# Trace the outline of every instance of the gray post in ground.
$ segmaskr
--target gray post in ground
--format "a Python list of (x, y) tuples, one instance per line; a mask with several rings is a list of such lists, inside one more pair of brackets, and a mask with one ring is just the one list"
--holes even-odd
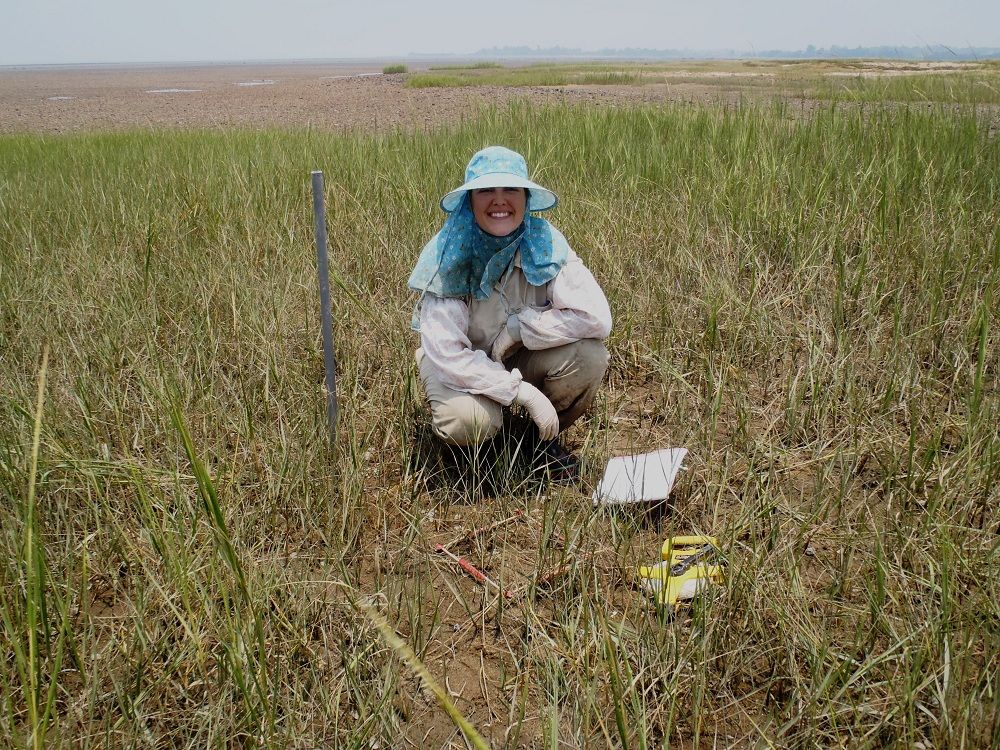
[(329, 279), (323, 172), (314, 170), (311, 174), (320, 298), (325, 370), (326, 398), (326, 408), (331, 444), (335, 443), (338, 408), (336, 390), (335, 364), (332, 331), (332, 318)]

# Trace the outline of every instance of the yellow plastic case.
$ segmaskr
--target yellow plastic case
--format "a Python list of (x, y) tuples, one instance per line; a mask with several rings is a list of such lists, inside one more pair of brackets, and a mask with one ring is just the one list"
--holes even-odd
[[(655, 598), (658, 604), (676, 607), (678, 602), (693, 598), (698, 592), (713, 583), (721, 584), (723, 580), (722, 565), (717, 562), (719, 549), (717, 540), (710, 536), (676, 536), (665, 540), (661, 552), (662, 562), (652, 566), (640, 566), (637, 571), (644, 588)], [(672, 574), (671, 571), (678, 567), (684, 570)], [(684, 563), (696, 555), (699, 559)]]

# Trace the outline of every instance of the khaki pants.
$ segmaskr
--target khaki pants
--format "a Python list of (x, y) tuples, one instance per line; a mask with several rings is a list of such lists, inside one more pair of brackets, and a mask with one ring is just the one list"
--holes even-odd
[[(560, 430), (567, 428), (590, 408), (609, 363), (608, 351), (602, 342), (595, 339), (584, 339), (567, 345), (536, 351), (521, 349), (504, 363), (508, 369), (518, 368), (524, 378), (542, 391), (549, 399), (559, 415)], [(425, 360), (422, 350), (418, 348), (416, 356), (421, 380), (431, 408), (433, 432), (444, 442), (454, 445), (472, 445), (489, 439), (500, 430), (503, 419), (503, 406), (487, 397), (453, 390), (439, 381), (429, 361)]]

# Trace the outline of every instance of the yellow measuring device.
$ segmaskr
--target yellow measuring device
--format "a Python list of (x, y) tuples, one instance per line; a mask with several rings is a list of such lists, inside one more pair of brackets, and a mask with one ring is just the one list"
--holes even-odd
[(657, 604), (677, 607), (678, 601), (690, 600), (699, 592), (713, 583), (721, 584), (723, 580), (722, 565), (718, 560), (719, 550), (717, 539), (710, 536), (673, 536), (664, 542), (661, 552), (662, 562), (651, 566), (640, 566), (637, 572), (644, 589), (656, 598)]

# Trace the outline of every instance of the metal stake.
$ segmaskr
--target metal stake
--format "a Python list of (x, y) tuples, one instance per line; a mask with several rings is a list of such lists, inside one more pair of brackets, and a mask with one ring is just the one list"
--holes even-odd
[(336, 387), (335, 358), (334, 357), (327, 246), (327, 233), (325, 217), (324, 184), (322, 171), (313, 171), (311, 175), (320, 297), (325, 369), (326, 397), (326, 408), (331, 444), (336, 441), (336, 425), (338, 410)]

